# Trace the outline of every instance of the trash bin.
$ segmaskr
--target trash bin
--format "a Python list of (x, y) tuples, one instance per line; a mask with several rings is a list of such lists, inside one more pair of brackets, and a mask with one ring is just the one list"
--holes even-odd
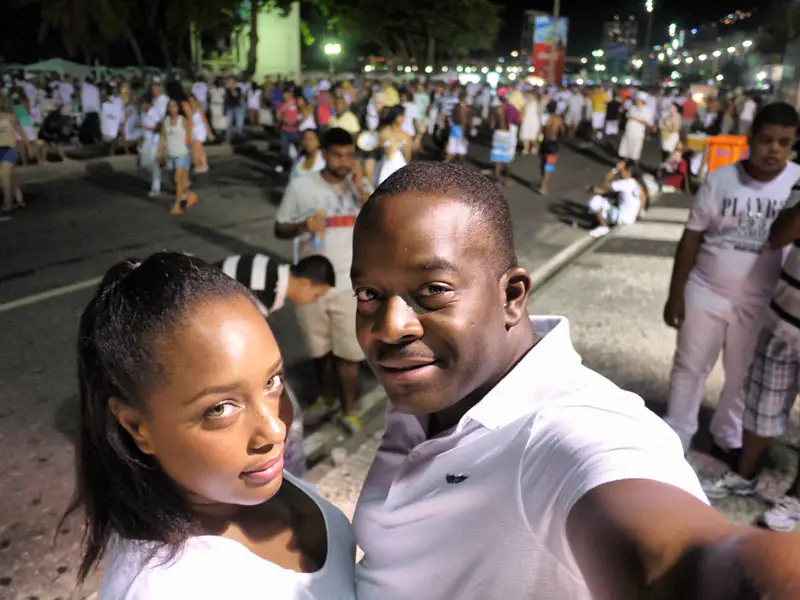
[(707, 172), (709, 173), (723, 166), (735, 163), (746, 158), (748, 154), (748, 141), (746, 136), (730, 135), (720, 135), (707, 138)]

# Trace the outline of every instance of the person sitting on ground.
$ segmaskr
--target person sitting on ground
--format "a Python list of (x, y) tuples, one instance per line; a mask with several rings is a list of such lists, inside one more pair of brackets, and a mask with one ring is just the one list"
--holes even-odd
[(79, 584), (106, 558), (99, 596), (105, 600), (164, 600), (176, 598), (243, 600), (262, 587), (273, 600), (353, 600), (355, 545), (348, 520), (339, 510), (285, 470), (284, 370), (280, 349), (251, 292), (210, 264), (184, 254), (161, 252), (142, 262), (126, 260), (109, 269), (80, 319), (77, 348), (81, 411), (78, 434), (76, 494), (64, 518), (80, 509), (84, 518), (84, 546), (78, 574)]
[[(320, 255), (313, 255), (302, 259), (295, 265), (283, 264), (263, 254), (233, 255), (216, 264), (226, 275), (235, 279), (251, 291), (259, 302), (262, 313), (267, 317), (284, 307), (287, 300), (298, 306), (304, 306), (315, 302), (335, 286), (335, 274), (331, 261)], [(287, 421), (291, 423), (287, 436), (284, 456), (285, 468), (294, 475), (300, 477), (306, 472), (306, 458), (303, 442), (304, 437), (303, 418), (301, 407), (285, 380), (285, 387), (293, 415)]]
[[(599, 225), (589, 233), (594, 237), (600, 237), (609, 233), (612, 226), (633, 224), (642, 214), (649, 201), (649, 190), (643, 179), (641, 171), (629, 158), (618, 163), (616, 167), (609, 172), (601, 185), (589, 187), (589, 191), (595, 194), (588, 202), (588, 210), (597, 220)], [(611, 198), (612, 192), (615, 197)]]
[(541, 146), (541, 182), (538, 192), (542, 195), (546, 196), (549, 192), (549, 181), (556, 168), (557, 158), (557, 154), (559, 150), (559, 138), (565, 134), (565, 124), (563, 119), (560, 114), (557, 114), (557, 101), (551, 100), (547, 105), (546, 111), (547, 119), (544, 124), (543, 131), (543, 140)]

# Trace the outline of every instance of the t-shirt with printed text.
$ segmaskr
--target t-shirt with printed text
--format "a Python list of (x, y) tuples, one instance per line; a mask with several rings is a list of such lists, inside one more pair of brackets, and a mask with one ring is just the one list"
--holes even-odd
[(781, 265), (781, 250), (771, 250), (767, 243), (770, 227), (787, 200), (794, 184), (800, 177), (800, 165), (789, 162), (780, 175), (768, 182), (760, 182), (751, 177), (742, 162), (725, 166), (712, 172), (695, 197), (686, 226), (687, 230), (704, 232), (704, 238), (695, 263), (690, 275), (691, 279), (726, 297), (762, 300), (771, 296), (780, 273)]

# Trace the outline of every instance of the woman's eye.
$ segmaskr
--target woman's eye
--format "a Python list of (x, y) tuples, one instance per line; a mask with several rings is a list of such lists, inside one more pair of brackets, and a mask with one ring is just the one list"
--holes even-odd
[(266, 392), (271, 392), (282, 387), (283, 383), (283, 374), (275, 374), (266, 382), (264, 390)]
[(204, 414), (204, 417), (217, 419), (230, 416), (238, 410), (238, 406), (234, 403), (230, 401), (225, 401), (217, 404), (208, 409)]
[(375, 299), (377, 295), (376, 295), (374, 291), (367, 289), (360, 289), (355, 291), (355, 296), (359, 302), (368, 302)]

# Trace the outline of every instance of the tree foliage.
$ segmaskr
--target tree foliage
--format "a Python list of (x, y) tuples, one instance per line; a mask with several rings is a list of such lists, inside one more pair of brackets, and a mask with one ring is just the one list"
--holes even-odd
[(756, 49), (765, 54), (783, 54), (786, 44), (800, 35), (800, 4), (792, 0), (773, 0), (765, 16), (761, 31), (756, 42)]

